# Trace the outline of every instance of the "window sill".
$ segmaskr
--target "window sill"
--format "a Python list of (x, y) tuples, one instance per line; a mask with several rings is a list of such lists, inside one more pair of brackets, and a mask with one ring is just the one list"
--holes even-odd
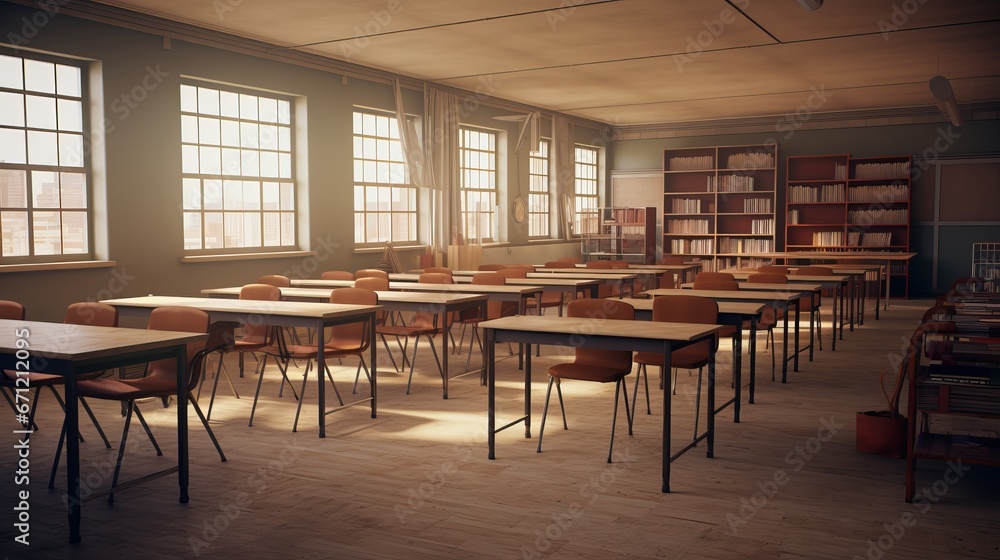
[(315, 256), (316, 251), (284, 251), (280, 252), (241, 253), (231, 254), (195, 255), (188, 256), (184, 256), (179, 259), (181, 263), (194, 263), (217, 262), (248, 260), (278, 259), (291, 258), (297, 258)]
[(111, 268), (117, 266), (117, 261), (99, 260), (92, 261), (74, 261), (4, 265), (0, 265), (0, 274), (7, 273), (30, 272), (55, 271), (64, 270), (99, 268)]
[[(385, 249), (385, 245), (375, 247), (357, 247), (352, 250), (352, 254), (365, 254), (382, 253)], [(427, 250), (427, 245), (414, 245), (398, 246), (392, 245), (393, 250), (398, 252), (405, 251), (414, 251), (418, 250), (423, 251)]]

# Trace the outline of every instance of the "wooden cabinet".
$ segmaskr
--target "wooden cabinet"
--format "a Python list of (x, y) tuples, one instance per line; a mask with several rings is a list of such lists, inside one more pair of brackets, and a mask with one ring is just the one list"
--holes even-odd
[(777, 144), (669, 149), (664, 151), (663, 254), (681, 254), (704, 260), (712, 260), (714, 269), (735, 266), (735, 257), (718, 257), (723, 253), (769, 252), (775, 250), (775, 211)]
[(656, 260), (656, 207), (637, 207), (635, 208), (599, 208), (599, 221), (596, 232), (583, 235), (581, 251), (585, 262), (595, 260), (623, 260), (636, 264), (654, 264)]
[[(785, 229), (785, 251), (893, 251), (908, 252), (910, 233), (911, 158), (907, 156), (856, 158), (846, 154), (811, 156), (791, 156), (787, 157)], [(888, 272), (893, 293), (905, 297), (908, 293), (908, 261), (893, 262)]]

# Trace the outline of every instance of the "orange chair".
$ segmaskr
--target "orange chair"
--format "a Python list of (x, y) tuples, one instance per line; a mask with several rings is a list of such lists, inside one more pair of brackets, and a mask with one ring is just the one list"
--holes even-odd
[(432, 266), (430, 267), (426, 267), (423, 269), (423, 273), (439, 273), (446, 274), (450, 276), (452, 275), (453, 271), (450, 267), (436, 266)]
[[(540, 304), (533, 298), (529, 298), (526, 303), (526, 312), (530, 313), (534, 309), (540, 308), (543, 313), (546, 308), (556, 308), (558, 316), (562, 316), (563, 312), (564, 296), (563, 292), (542, 291)], [(508, 268), (496, 272), (504, 278), (527, 278), (527, 270), (523, 268)]]
[(579, 257), (560, 257), (556, 260), (563, 263), (574, 264), (579, 264), (583, 263), (583, 259)]
[[(367, 289), (377, 292), (385, 292), (389, 291), (389, 279), (371, 276), (356, 279), (354, 287)], [(381, 339), (396, 372), (400, 371), (398, 366), (385, 338), (383, 327), (388, 323), (390, 314), (384, 311), (381, 311), (376, 314), (376, 333)], [(402, 320), (400, 316), (398, 320), (394, 318), (393, 323), (398, 323), (402, 324)], [(356, 376), (355, 385), (355, 392), (357, 383), (359, 376)]]
[(613, 268), (612, 262), (607, 260), (598, 260), (596, 261), (590, 261), (585, 264), (585, 268), (591, 268), (608, 269)]
[[(478, 267), (478, 271), (496, 271), (504, 269), (508, 265), (500, 264), (483, 264)], [(427, 272), (426, 268), (424, 272)]]
[(542, 267), (543, 268), (576, 268), (568, 263), (563, 261), (546, 261)]
[[(370, 385), (371, 376), (363, 355), (370, 348), (371, 340), (370, 335), (371, 325), (369, 321), (365, 320), (329, 327), (330, 337), (324, 344), (324, 363), (316, 366), (317, 373), (322, 376), (324, 369), (341, 406), (344, 405), (325, 359), (355, 355), (360, 359), (356, 374), (356, 381), (363, 367)], [(363, 288), (337, 288), (331, 292), (330, 303), (362, 305), (378, 305), (378, 297), (375, 291)], [(302, 383), (292, 431), (296, 432), (306, 388), (311, 364), (318, 359), (318, 346), (299, 347), (290, 345), (287, 350), (298, 357), (308, 360)]]
[[(126, 404), (125, 421), (108, 501), (113, 503), (132, 416), (135, 415), (143, 426), (158, 455), (163, 455), (136, 403), (136, 400), (149, 397), (169, 398), (177, 393), (176, 360), (166, 359), (149, 363), (145, 377), (130, 379), (100, 378), (80, 381), (78, 385), (79, 396), (120, 401)], [(194, 409), (205, 428), (223, 462), (226, 458), (207, 420), (198, 405), (194, 392), (202, 375), (206, 358), (210, 353), (219, 351), (235, 342), (233, 332), (238, 323), (225, 321), (209, 322), (209, 315), (204, 311), (189, 307), (161, 307), (153, 310), (149, 316), (148, 329), (201, 333), (209, 333), (207, 342), (188, 343), (187, 350), (189, 355), (187, 392), (190, 406)]]
[[(418, 283), (443, 284), (455, 284), (454, 279), (450, 271), (446, 272), (441, 272), (446, 267), (430, 267), (440, 270), (436, 272), (423, 272), (418, 277)], [(453, 353), (457, 353), (461, 351), (460, 345), (456, 344), (454, 337), (450, 330), (452, 325), (460, 321), (460, 317), (458, 313), (451, 313), (445, 322), (444, 330), (450, 338), (453, 349)]]
[(657, 264), (670, 265), (682, 265), (687, 263), (691, 258), (691, 257), (687, 255), (683, 255), (663, 254), (661, 258), (657, 260)]
[[(0, 300), (0, 319), (9, 320), (24, 320), (25, 316), (25, 309), (21, 303), (8, 300)], [(0, 386), (0, 392), (16, 414), (18, 410), (17, 406), (5, 389), (7, 389), (13, 392), (12, 382), (9, 382), (7, 376), (0, 376), (0, 380), (4, 380), (4, 384)]]
[[(632, 370), (632, 351), (626, 351), (576, 347), (574, 361), (552, 365), (548, 370), (549, 378), (540, 430), (537, 452), (541, 453), (542, 441), (552, 387), (555, 384), (562, 414), (564, 429), (568, 429), (561, 389), (561, 379), (572, 379), (602, 383), (615, 382), (614, 407), (608, 457), (607, 461), (611, 464), (618, 406), (619, 392), (623, 395), (630, 437), (632, 433), (632, 416), (629, 406), (627, 390), (622, 391), (623, 380)], [(567, 316), (572, 317), (597, 317), (632, 321), (634, 317), (634, 308), (629, 304), (621, 301), (589, 298), (571, 301), (567, 307)]]
[(786, 265), (775, 265), (763, 265), (758, 267), (757, 270), (758, 273), (773, 273), (786, 275), (789, 273), (790, 267)]
[[(710, 324), (718, 324), (718, 304), (711, 298), (686, 295), (667, 295), (656, 297), (653, 302), (652, 321)], [(693, 439), (697, 439), (703, 368), (710, 364), (711, 358), (718, 349), (718, 336), (676, 350), (671, 353), (671, 365), (673, 369), (671, 388), (672, 393), (676, 394), (677, 368), (698, 369), (695, 409), (696, 413)], [(651, 414), (648, 385), (647, 366), (651, 364), (660, 368), (661, 387), (663, 376), (663, 355), (659, 353), (637, 352), (634, 361), (639, 364), (633, 395), (633, 404), (637, 396), (639, 378), (643, 377), (647, 404), (647, 414)]]
[(267, 284), (278, 287), (290, 287), (291, 285), (290, 279), (286, 276), (280, 275), (265, 275), (257, 278), (257, 283), (263, 284)]
[(326, 280), (355, 280), (355, 274), (349, 271), (337, 270), (331, 270), (329, 271), (324, 271), (321, 275), (321, 279)]
[[(766, 330), (767, 334), (765, 338), (765, 351), (770, 346), (772, 357), (772, 380), (774, 380), (776, 365), (774, 329), (777, 324), (784, 316), (784, 312), (772, 305), (768, 305), (762, 312), (761, 319), (757, 325), (757, 330)], [(787, 276), (781, 273), (761, 272), (749, 274), (747, 278), (747, 283), (787, 284), (788, 280)]]
[(387, 272), (383, 270), (379, 269), (371, 268), (366, 269), (362, 269), (355, 272), (355, 279), (370, 277), (382, 278), (388, 280), (389, 277)]
[[(462, 324), (462, 331), (459, 342), (459, 346), (464, 343), (465, 327), (471, 325), (472, 329), (466, 367), (466, 371), (469, 371), (473, 346), (473, 342), (477, 342), (481, 352), (483, 348), (482, 341), (478, 331), (479, 322), (518, 314), (518, 303), (495, 301), (489, 300), (487, 304), (487, 313), (485, 318), (481, 316), (478, 309), (470, 309), (460, 312), (458, 321)], [(505, 278), (496, 271), (487, 271), (474, 274), (472, 278), (472, 285), (505, 285)]]
[[(433, 355), (443, 379), (445, 373), (438, 357), (434, 343), (434, 336), (442, 332), (442, 326), (439, 321), (439, 314), (426, 312), (416, 312), (410, 324), (384, 324), (376, 327), (376, 331), (388, 351), (388, 346), (385, 336), (394, 336), (402, 353), (402, 368), (406, 367), (408, 361), (410, 365), (406, 394), (410, 393), (416, 356), (418, 350), (420, 338), (426, 337), (430, 345)], [(441, 273), (425, 273), (418, 276), (418, 281), (423, 282), (442, 283), (442, 279), (438, 275), (450, 277)], [(410, 337), (414, 339), (412, 356), (407, 359), (406, 352)], [(399, 340), (405, 338), (406, 346)]]
[[(113, 306), (98, 302), (76, 302), (67, 307), (64, 319), (64, 324), (115, 327), (118, 323), (118, 310)], [(28, 386), (34, 388), (34, 394), (26, 426), (36, 426), (34, 421), (42, 388), (46, 387), (51, 391), (61, 408), (65, 413), (65, 404), (56, 387), (64, 385), (65, 377), (60, 375), (32, 372), (18, 374), (16, 371), (4, 370), (7, 382), (6, 387), (15, 388), (17, 378), (27, 379)], [(81, 396), (80, 405), (87, 413), (107, 448), (112, 447), (92, 410), (85, 400)], [(23, 321), (24, 310), (19, 303), (16, 307), (8, 306), (5, 318), (12, 318)], [(100, 377), (103, 371), (77, 376), (78, 380)], [(58, 446), (63, 447), (61, 437)], [(79, 440), (84, 441), (81, 435)], [(7, 304), (13, 302), (1, 302)]]

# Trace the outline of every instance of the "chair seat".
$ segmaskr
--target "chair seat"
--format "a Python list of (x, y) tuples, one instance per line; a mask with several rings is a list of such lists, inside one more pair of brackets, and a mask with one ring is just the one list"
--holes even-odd
[(165, 393), (170, 393), (176, 391), (176, 379), (166, 375), (154, 375), (141, 378), (129, 379), (100, 378), (78, 382), (78, 395), (85, 397), (90, 397), (111, 400), (132, 400), (152, 396), (161, 396)]
[[(694, 369), (703, 367), (707, 365), (708, 361), (705, 357), (705, 350), (701, 343), (676, 350), (671, 353), (671, 363), (672, 367), (685, 369)], [(649, 352), (636, 352), (634, 360), (636, 363), (643, 364), (650, 366), (663, 366), (663, 356), (661, 353)]]
[[(9, 381), (14, 382), (19, 378), (28, 380), (29, 386), (53, 385), (64, 384), (66, 377), (61, 375), (32, 372), (25, 374), (18, 375), (17, 372), (10, 370), (2, 370)], [(86, 374), (78, 375), (77, 378), (80, 381), (87, 379), (93, 379), (99, 377), (104, 372), (94, 372)]]
[(563, 363), (552, 366), (547, 370), (550, 376), (562, 379), (570, 379), (590, 381), (604, 383), (617, 381), (630, 373), (631, 369), (625, 370), (615, 370), (604, 367), (580, 364), (576, 363)]
[(378, 334), (392, 336), (405, 336), (436, 335), (440, 329), (435, 327), (427, 326), (387, 325), (382, 325), (377, 327)]

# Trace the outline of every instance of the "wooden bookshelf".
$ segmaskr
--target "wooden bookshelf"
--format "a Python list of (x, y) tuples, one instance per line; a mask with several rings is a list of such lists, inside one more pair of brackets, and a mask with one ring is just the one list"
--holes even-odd
[(600, 221), (595, 233), (583, 235), (581, 251), (585, 262), (596, 260), (623, 260), (636, 264), (654, 264), (656, 260), (656, 207), (614, 208), (599, 208)]
[(725, 268), (735, 266), (736, 258), (718, 257), (720, 253), (768, 252), (775, 249), (775, 232), (777, 144), (760, 145), (724, 146), (670, 149), (664, 151), (663, 254), (684, 254), (696, 259), (713, 261), (712, 268)]
[[(847, 154), (810, 156), (789, 156), (786, 161), (785, 251), (824, 251), (839, 252), (890, 251), (909, 252), (909, 237), (911, 182), (911, 157), (905, 156), (854, 158)], [(892, 293), (904, 297), (908, 294), (908, 261), (893, 262), (888, 271)]]

